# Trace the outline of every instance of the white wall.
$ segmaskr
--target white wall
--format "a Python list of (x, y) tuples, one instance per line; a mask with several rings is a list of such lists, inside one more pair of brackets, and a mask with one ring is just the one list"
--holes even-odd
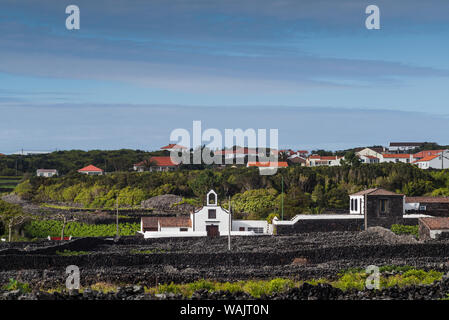
[[(218, 198), (216, 193), (211, 190), (207, 195), (207, 205), (198, 211), (193, 214), (193, 218), (192, 223), (193, 231), (206, 231), (206, 226), (211, 225), (217, 225), (220, 234), (224, 233), (228, 234), (230, 227), (229, 212), (218, 205)], [(209, 210), (216, 210), (216, 216), (213, 220), (208, 217)], [(214, 203), (209, 202), (210, 196), (211, 194), (215, 199)]]
[[(364, 214), (364, 196), (360, 195), (358, 196), (350, 196), (350, 200), (349, 204), (350, 214)], [(356, 200), (357, 202), (357, 210), (351, 210), (351, 200)]]
[(243, 230), (248, 232), (248, 228), (263, 228), (263, 232), (265, 233), (269, 233), (268, 224), (269, 223), (265, 220), (233, 220), (232, 223), (232, 231), (239, 231), (240, 227), (246, 228)]

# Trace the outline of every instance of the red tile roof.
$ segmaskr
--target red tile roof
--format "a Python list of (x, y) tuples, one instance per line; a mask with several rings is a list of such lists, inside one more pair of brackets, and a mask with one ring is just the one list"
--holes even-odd
[(158, 223), (162, 227), (192, 227), (192, 223), (191, 222), (190, 217), (144, 217), (140, 218), (142, 219), (143, 228), (158, 228)]
[(426, 150), (413, 154), (414, 158), (423, 158), (427, 156), (430, 156), (438, 154), (444, 151), (445, 150)]
[(180, 145), (174, 144), (170, 144), (168, 145), (160, 148), (163, 149), (186, 149), (186, 147)]
[(179, 164), (172, 161), (170, 156), (154, 156), (146, 160), (135, 164), (135, 166), (143, 166), (146, 164), (150, 164), (154, 166), (164, 167), (171, 166), (176, 166)]
[(252, 148), (244, 147), (245, 148), (240, 147), (235, 149), (218, 150), (214, 152), (215, 155), (234, 154), (257, 154), (257, 150)]
[(411, 155), (409, 154), (387, 154), (385, 153), (381, 155), (385, 158), (410, 158)]
[(279, 161), (280, 162), (248, 162), (247, 166), (250, 167), (288, 167), (288, 163)]
[(78, 170), (78, 172), (103, 172), (103, 170), (92, 165), (89, 165), (83, 168)]
[(424, 162), (432, 160), (440, 156), (438, 155), (430, 155), (432, 156), (427, 156), (421, 159), (415, 161), (412, 163), (423, 162)]
[(325, 160), (337, 160), (343, 158), (343, 156), (324, 156), (316, 155), (312, 155), (308, 158), (310, 159)]

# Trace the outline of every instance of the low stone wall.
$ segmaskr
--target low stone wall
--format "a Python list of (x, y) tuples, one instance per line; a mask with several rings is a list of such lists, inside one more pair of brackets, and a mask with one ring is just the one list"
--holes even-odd
[(340, 231), (359, 231), (364, 230), (364, 219), (352, 219), (315, 219), (299, 220), (296, 224), (290, 225), (276, 225), (276, 235), (285, 235), (299, 233), (319, 232)]
[[(169, 265), (181, 268), (203, 267), (208, 268), (238, 266), (279, 266), (291, 264), (295, 258), (305, 258), (308, 263), (322, 263), (335, 260), (384, 259), (393, 259), (403, 257), (428, 257), (449, 258), (449, 243), (428, 243), (384, 245), (365, 245), (315, 248), (304, 250), (294, 250), (282, 252), (243, 252), (199, 253), (164, 253), (142, 254), (118, 253), (102, 253), (94, 252), (88, 255), (70, 256), (60, 256), (55, 254), (56, 250), (88, 251), (94, 245), (90, 237), (62, 245), (33, 250), (29, 252), (25, 252), (14, 249), (9, 249), (0, 255), (0, 270), (7, 270), (63, 268), (72, 264), (82, 267), (93, 268), (101, 268), (115, 266), (130, 266)], [(105, 239), (96, 239), (96, 244), (108, 244)]]

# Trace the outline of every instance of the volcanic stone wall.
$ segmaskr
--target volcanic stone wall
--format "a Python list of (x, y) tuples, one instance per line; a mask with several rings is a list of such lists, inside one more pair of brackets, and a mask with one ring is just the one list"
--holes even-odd
[[(10, 270), (64, 268), (69, 265), (73, 264), (83, 268), (105, 268), (115, 266), (130, 266), (169, 265), (181, 268), (203, 267), (208, 268), (235, 266), (267, 266), (288, 265), (292, 263), (295, 258), (304, 258), (309, 263), (321, 263), (336, 260), (389, 259), (404, 257), (410, 258), (415, 257), (449, 257), (449, 243), (418, 243), (416, 244), (378, 245), (364, 245), (332, 247), (326, 247), (303, 250), (296, 250), (272, 253), (266, 252), (187, 253), (160, 253), (146, 254), (94, 253), (86, 255), (72, 256), (62, 256), (51, 254), (50, 248), (37, 250), (32, 252), (9, 253), (0, 255), (0, 270)], [(79, 242), (76, 247), (72, 245), (71, 249), (86, 250)], [(62, 250), (61, 246), (57, 249)]]
[(364, 230), (364, 219), (352, 219), (312, 219), (300, 220), (296, 223), (292, 225), (275, 225), (277, 235), (285, 235), (299, 233), (319, 232), (342, 231), (359, 231)]
[[(365, 227), (379, 226), (387, 228), (390, 228), (392, 224), (399, 224), (403, 222), (403, 197), (396, 195), (366, 195), (365, 198)], [(382, 213), (380, 206), (381, 200), (387, 200), (386, 211)]]

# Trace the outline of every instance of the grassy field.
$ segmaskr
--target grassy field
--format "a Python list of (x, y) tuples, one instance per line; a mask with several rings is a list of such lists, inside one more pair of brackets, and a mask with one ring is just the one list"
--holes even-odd
[(21, 181), (22, 177), (8, 176), (0, 176), (0, 193), (7, 193), (12, 192), (19, 182)]

